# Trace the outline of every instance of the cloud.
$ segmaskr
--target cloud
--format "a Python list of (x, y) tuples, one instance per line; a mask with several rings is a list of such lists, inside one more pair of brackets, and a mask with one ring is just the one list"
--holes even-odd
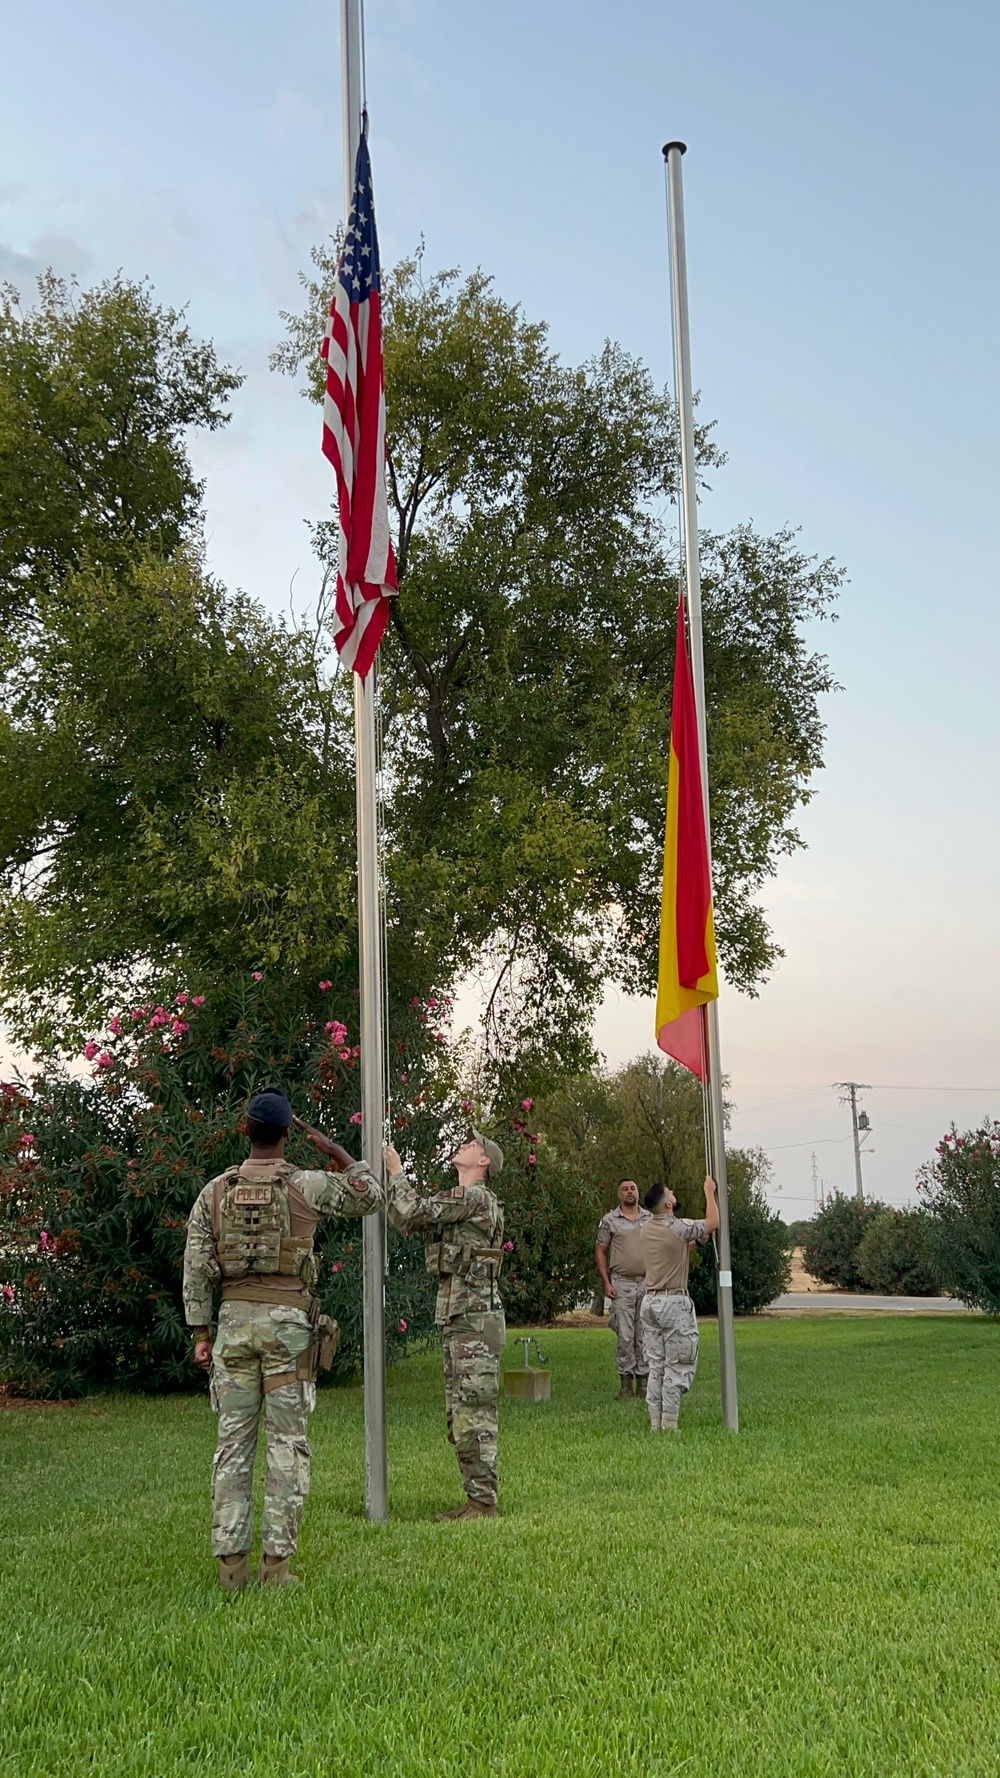
[(51, 269), (61, 276), (85, 278), (92, 265), (92, 256), (88, 249), (70, 237), (58, 234), (49, 234), (39, 237), (26, 252), (21, 252), (0, 240), (0, 281), (13, 284), (23, 299), (33, 294), (36, 279), (44, 270)]

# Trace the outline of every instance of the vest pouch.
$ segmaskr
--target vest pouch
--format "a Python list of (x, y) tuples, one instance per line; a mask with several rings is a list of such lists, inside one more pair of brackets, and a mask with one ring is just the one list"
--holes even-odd
[(486, 1291), (498, 1281), (503, 1259), (503, 1247), (476, 1249), (470, 1254), (467, 1275), (469, 1284)]
[(285, 1236), (280, 1241), (279, 1263), (276, 1269), (285, 1276), (300, 1277), (308, 1286), (315, 1282), (315, 1268), (312, 1241)]
[(440, 1239), (436, 1239), (425, 1244), (425, 1268), (428, 1273), (439, 1275), (442, 1269), (441, 1263), (442, 1243)]
[(470, 1254), (468, 1247), (460, 1240), (444, 1236), (441, 1242), (441, 1250), (440, 1271), (444, 1274), (462, 1276), (466, 1275), (469, 1266)]

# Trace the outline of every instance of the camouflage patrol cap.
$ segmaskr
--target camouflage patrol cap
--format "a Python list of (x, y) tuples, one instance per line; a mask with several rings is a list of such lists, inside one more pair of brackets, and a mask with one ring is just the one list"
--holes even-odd
[(497, 1177), (502, 1170), (504, 1163), (504, 1155), (502, 1149), (492, 1140), (483, 1136), (481, 1132), (469, 1126), (468, 1138), (480, 1142), (486, 1153), (489, 1161), (488, 1176), (491, 1180)]

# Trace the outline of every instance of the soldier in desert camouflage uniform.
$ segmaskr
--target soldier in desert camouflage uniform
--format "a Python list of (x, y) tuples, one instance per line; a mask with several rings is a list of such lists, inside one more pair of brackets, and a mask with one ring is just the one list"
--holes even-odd
[[(380, 1208), (384, 1195), (372, 1172), (336, 1143), (295, 1118), (283, 1093), (268, 1089), (251, 1100), (246, 1121), (251, 1144), (249, 1159), (205, 1185), (189, 1216), (184, 1264), (183, 1303), (194, 1342), (194, 1362), (210, 1371), (210, 1394), (220, 1420), (212, 1483), (212, 1551), (219, 1559), (219, 1581), (225, 1591), (239, 1591), (249, 1578), (248, 1554), (253, 1540), (252, 1485), (259, 1421), (264, 1414), (266, 1461), (260, 1580), (281, 1586), (295, 1581), (288, 1571), (309, 1486), (308, 1416), (315, 1404), (316, 1367), (332, 1361), (336, 1325), (322, 1316), (312, 1291), (317, 1275), (312, 1236), (323, 1215), (365, 1215)], [(294, 1120), (320, 1154), (332, 1159), (338, 1171), (296, 1169), (283, 1160), (284, 1141)], [(209, 1325), (215, 1286), (222, 1295), (214, 1343)]]
[(702, 1220), (675, 1217), (676, 1199), (673, 1192), (657, 1181), (645, 1195), (644, 1203), (650, 1214), (641, 1231), (639, 1243), (645, 1265), (645, 1288), (641, 1310), (646, 1353), (649, 1363), (647, 1402), (652, 1432), (677, 1431), (680, 1403), (694, 1381), (698, 1355), (698, 1328), (694, 1305), (687, 1291), (690, 1248), (709, 1239), (720, 1227), (715, 1181), (708, 1175), (704, 1185), (706, 1213)]
[(499, 1366), (506, 1335), (504, 1311), (497, 1283), (503, 1256), (503, 1208), (486, 1183), (502, 1171), (503, 1153), (497, 1145), (473, 1130), (451, 1158), (459, 1180), (453, 1188), (422, 1198), (405, 1176), (397, 1150), (385, 1148), (388, 1220), (403, 1234), (424, 1236), (427, 1268), (439, 1279), (435, 1318), (443, 1339), (447, 1432), (456, 1454), (467, 1501), (462, 1507), (437, 1515), (439, 1521), (496, 1517)]

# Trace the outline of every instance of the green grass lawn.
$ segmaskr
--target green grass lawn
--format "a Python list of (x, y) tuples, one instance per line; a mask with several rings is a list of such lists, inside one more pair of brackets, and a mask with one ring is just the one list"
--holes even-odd
[(702, 1367), (677, 1438), (649, 1436), (643, 1404), (614, 1404), (612, 1337), (602, 1329), (548, 1333), (553, 1402), (503, 1410), (501, 1520), (436, 1527), (432, 1513), (459, 1500), (455, 1465), (443, 1438), (438, 1354), (415, 1357), (389, 1375), (391, 1524), (363, 1522), (361, 1390), (324, 1391), (313, 1424), (313, 1484), (297, 1563), (307, 1584), (289, 1593), (252, 1589), (233, 1601), (218, 1595), (208, 1550), (207, 1479), (215, 1426), (204, 1400), (115, 1400), (1, 1415), (0, 1768), (4, 1774), (304, 1778), (308, 1774), (530, 1778), (628, 1774), (780, 1778), (819, 1774), (957, 1778), (1000, 1771), (1000, 1614), (998, 1610), (998, 1331), (979, 1318), (807, 1318), (737, 1325), (743, 1431), (737, 1438), (720, 1431), (715, 1326), (704, 1329)]

